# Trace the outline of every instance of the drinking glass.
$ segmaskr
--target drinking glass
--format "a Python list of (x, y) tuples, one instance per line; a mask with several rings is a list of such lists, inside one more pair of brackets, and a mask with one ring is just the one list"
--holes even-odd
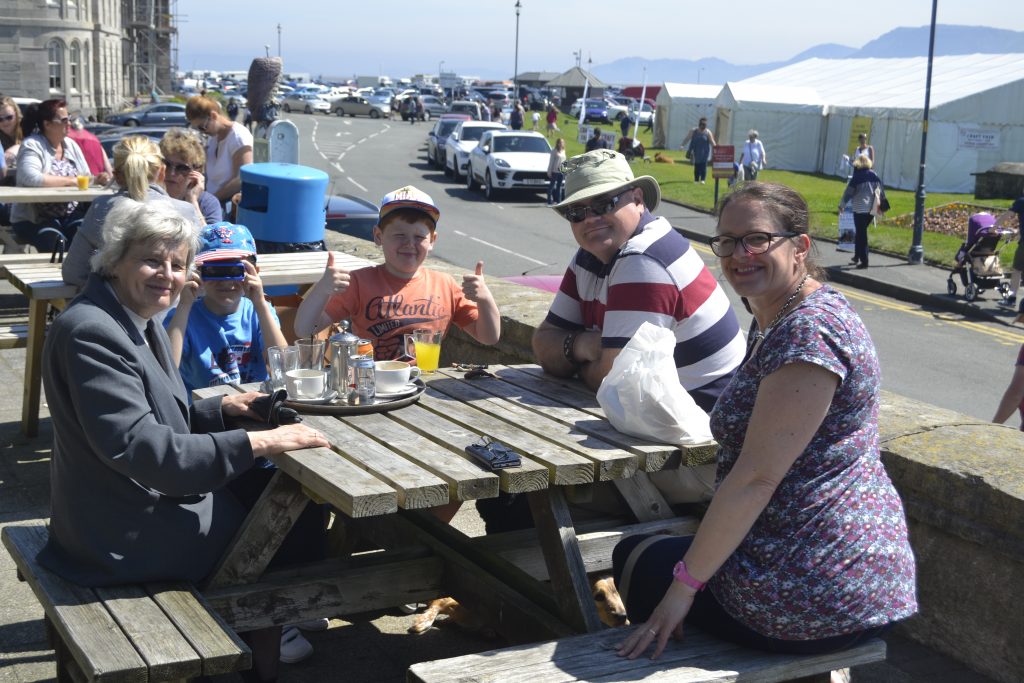
[(414, 330), (411, 336), (414, 343), (416, 362), (422, 373), (432, 373), (438, 370), (441, 345), (442, 332), (424, 328)]
[(304, 338), (296, 340), (295, 344), (298, 354), (298, 369), (310, 369), (319, 370), (323, 369), (324, 354), (326, 341), (314, 338), (309, 339)]
[(285, 372), (298, 368), (298, 351), (296, 347), (292, 346), (276, 346), (268, 348), (268, 362), (270, 374), (270, 382), (273, 389), (282, 389), (286, 388)]

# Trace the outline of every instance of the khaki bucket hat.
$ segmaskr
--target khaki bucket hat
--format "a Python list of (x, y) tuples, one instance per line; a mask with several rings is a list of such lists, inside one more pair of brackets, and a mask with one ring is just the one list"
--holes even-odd
[(561, 164), (560, 170), (565, 176), (565, 199), (551, 208), (561, 213), (561, 209), (573, 204), (593, 197), (616, 194), (632, 187), (640, 187), (643, 192), (644, 202), (648, 210), (654, 211), (660, 202), (660, 188), (656, 180), (650, 176), (635, 177), (631, 168), (624, 156), (611, 150), (599, 149), (572, 157)]

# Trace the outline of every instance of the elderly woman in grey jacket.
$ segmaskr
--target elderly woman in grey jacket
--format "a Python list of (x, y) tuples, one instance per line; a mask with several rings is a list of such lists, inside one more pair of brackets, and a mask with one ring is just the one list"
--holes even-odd
[(871, 170), (873, 163), (867, 155), (858, 155), (853, 162), (854, 172), (839, 203), (839, 210), (843, 211), (846, 207), (853, 212), (855, 231), (855, 253), (851, 263), (858, 269), (866, 269), (868, 265), (867, 231), (877, 211), (882, 212), (876, 206), (876, 201), (885, 197), (884, 189), (881, 179)]
[[(49, 541), (39, 556), (40, 563), (69, 580), (88, 586), (159, 580), (199, 580), (209, 574), (243, 521), (247, 508), (228, 487), (261, 470), (254, 467), (255, 458), (297, 449), (328, 446), (323, 435), (300, 423), (256, 432), (227, 428), (225, 417), (254, 416), (253, 401), (261, 395), (252, 392), (196, 401), (189, 407), (180, 373), (171, 360), (168, 336), (152, 316), (166, 309), (183, 288), (197, 247), (195, 224), (165, 204), (123, 201), (109, 213), (105, 226), (106, 239), (92, 260), (93, 270), (83, 291), (52, 324), (44, 345), (43, 381), (55, 430), (51, 464), (51, 517)], [(261, 654), (254, 644), (254, 665), (270, 667), (260, 677), (273, 678), (280, 631), (260, 636)]]
[[(22, 121), (22, 130), (25, 136), (18, 153), (16, 182), (19, 187), (74, 187), (77, 175), (90, 175), (89, 167), (79, 146), (67, 136), (70, 120), (65, 101), (57, 99), (51, 99), (28, 108)], [(50, 251), (61, 237), (67, 242), (72, 241), (88, 205), (75, 202), (55, 203), (15, 203), (11, 212), (12, 227), (18, 239), (31, 244), (41, 251)], [(104, 185), (111, 177), (105, 172), (98, 174), (95, 181)]]

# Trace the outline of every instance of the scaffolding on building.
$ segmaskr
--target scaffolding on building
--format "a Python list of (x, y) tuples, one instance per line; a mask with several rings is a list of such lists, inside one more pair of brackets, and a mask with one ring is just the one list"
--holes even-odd
[(125, 80), (130, 93), (154, 93), (158, 95), (172, 91), (177, 62), (177, 39), (176, 14), (177, 0), (122, 0), (122, 17), (125, 29)]

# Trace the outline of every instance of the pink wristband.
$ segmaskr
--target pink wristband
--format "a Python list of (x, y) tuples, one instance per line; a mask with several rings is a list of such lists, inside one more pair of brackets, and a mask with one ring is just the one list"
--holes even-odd
[(690, 575), (683, 560), (681, 560), (674, 566), (673, 575), (674, 579), (698, 591), (702, 590), (706, 584), (696, 579)]

